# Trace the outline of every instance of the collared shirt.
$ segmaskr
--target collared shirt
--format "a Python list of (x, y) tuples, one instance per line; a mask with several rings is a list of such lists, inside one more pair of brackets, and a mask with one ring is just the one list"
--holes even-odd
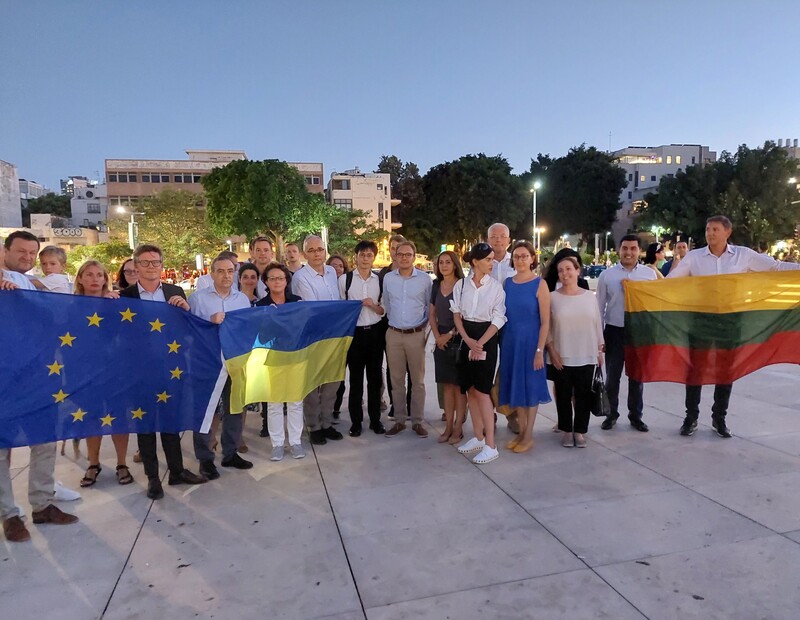
[(398, 329), (413, 329), (426, 323), (428, 319), (428, 308), (431, 295), (432, 281), (428, 274), (418, 269), (414, 268), (410, 276), (406, 277), (400, 275), (399, 270), (390, 271), (384, 276), (382, 304), (386, 311), (388, 317), (389, 325)]
[(154, 301), (167, 302), (163, 290), (162, 283), (160, 283), (155, 291), (151, 293), (144, 289), (141, 284), (137, 282), (137, 286), (139, 294), (140, 299)]
[(11, 282), (21, 289), (30, 290), (36, 290), (29, 278), (22, 274), (10, 270), (2, 269), (3, 279)]
[(624, 292), (623, 281), (627, 280), (638, 281), (648, 281), (657, 279), (657, 275), (650, 267), (637, 263), (630, 271), (619, 263), (602, 272), (598, 280), (596, 297), (601, 317), (606, 325), (624, 327)]
[(461, 279), (453, 289), (453, 299), (451, 303), (451, 312), (460, 314), (466, 320), (480, 322), (491, 322), (499, 331), (506, 322), (505, 309), (505, 293), (501, 284), (492, 276), (487, 274), (480, 281), (481, 287), (477, 287), (472, 277)]
[[(341, 299), (360, 300), (370, 298), (377, 303), (381, 295), (379, 277), (377, 274), (371, 271), (367, 280), (364, 280), (357, 268), (352, 273), (352, 280), (349, 291), (346, 291), (346, 284), (347, 274), (341, 275), (338, 280), (339, 291)], [(362, 327), (376, 325), (383, 317), (367, 306), (362, 306), (357, 323), (357, 327)]]
[(291, 292), (306, 301), (321, 301), (338, 300), (340, 299), (338, 282), (334, 268), (329, 265), (324, 265), (324, 273), (321, 274), (307, 265), (305, 265), (295, 273), (291, 282)]
[(251, 304), (249, 298), (244, 294), (238, 291), (231, 289), (230, 294), (226, 297), (221, 297), (215, 288), (197, 291), (189, 297), (189, 305), (192, 314), (209, 321), (212, 315), (221, 312), (228, 312), (239, 309), (250, 308)]
[(707, 275), (731, 274), (751, 272), (800, 270), (800, 264), (777, 261), (773, 258), (765, 254), (760, 254), (749, 248), (727, 244), (724, 252), (718, 257), (711, 253), (710, 249), (706, 247), (690, 251), (671, 272), (668, 277), (702, 276)]
[(502, 285), (506, 278), (514, 276), (517, 273), (511, 263), (512, 256), (510, 252), (506, 252), (505, 256), (499, 261), (493, 259), (493, 266), (491, 276)]
[[(204, 274), (199, 276), (195, 282), (195, 291), (199, 291), (214, 287), (213, 279), (210, 274)], [(232, 289), (238, 290), (238, 276), (234, 278), (232, 285)], [(259, 278), (259, 285), (264, 287), (264, 291), (267, 288), (262, 284)], [(262, 296), (260, 290), (259, 288), (259, 296)]]

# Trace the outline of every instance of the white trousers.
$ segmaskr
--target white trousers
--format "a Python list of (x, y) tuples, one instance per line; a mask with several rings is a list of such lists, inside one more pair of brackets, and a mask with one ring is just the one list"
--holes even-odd
[[(267, 414), (268, 430), (273, 447), (284, 446), (285, 439), (283, 407), (283, 403), (273, 403), (271, 402), (267, 404)], [(304, 422), (303, 405), (302, 401), (286, 403), (287, 407), (286, 424), (290, 445), (296, 445), (301, 444), (301, 436), (303, 429)]]

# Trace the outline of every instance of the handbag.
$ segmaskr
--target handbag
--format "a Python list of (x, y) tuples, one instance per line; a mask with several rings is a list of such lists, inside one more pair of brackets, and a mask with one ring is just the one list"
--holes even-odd
[(602, 368), (596, 365), (592, 383), (592, 392), (593, 396), (592, 401), (591, 412), (594, 416), (601, 417), (607, 417), (611, 412), (610, 403), (603, 377)]

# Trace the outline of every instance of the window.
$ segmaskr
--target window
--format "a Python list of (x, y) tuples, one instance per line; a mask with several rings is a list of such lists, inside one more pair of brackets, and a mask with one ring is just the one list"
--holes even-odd
[(351, 199), (334, 199), (334, 205), (338, 208), (348, 211), (352, 211), (353, 207)]
[(651, 175), (651, 179), (650, 177), (651, 182), (655, 182), (656, 181), (656, 177), (655, 175)]
[(333, 190), (350, 190), (350, 181), (347, 179), (337, 179), (333, 181)]
[(108, 181), (109, 183), (113, 182), (117, 182), (117, 174), (109, 174), (108, 177)]
[(150, 177), (152, 183), (159, 183), (161, 179), (161, 175), (159, 174), (151, 174)]
[(384, 219), (384, 203), (378, 203), (378, 218), (379, 224), (383, 225)]
[(691, 160), (691, 164), (693, 164), (693, 166), (696, 162), (696, 157), (694, 156), (692, 156)]
[(128, 176), (128, 182), (134, 183), (137, 182), (137, 177), (138, 175), (133, 173), (129, 173)]
[(672, 164), (672, 156), (670, 155), (669, 154), (666, 158), (666, 163), (669, 164), (667, 165)]
[(165, 174), (162, 174), (161, 177), (161, 182), (164, 183), (169, 183), (169, 175)]
[(646, 178), (645, 175), (641, 175), (640, 178), (640, 182), (645, 182)]
[(667, 177), (670, 178), (674, 178), (674, 174), (667, 174)]
[(304, 176), (305, 182), (306, 185), (311, 185), (312, 183), (312, 177), (308, 176)]
[(378, 190), (382, 190), (383, 188), (383, 184), (377, 184), (377, 188)]
[(321, 180), (320, 177), (315, 176), (313, 177), (312, 178), (312, 184), (315, 185), (320, 185)]
[(633, 174), (631, 173), (632, 174), (628, 174), (628, 182), (633, 181)]
[(87, 213), (90, 213), (97, 214), (101, 213), (100, 204), (101, 203), (87, 203)]
[(628, 199), (631, 200), (632, 198), (632, 193), (630, 190), (628, 193)]
[(174, 182), (177, 183), (182, 183), (183, 181), (183, 175), (175, 175), (174, 178)]
[(128, 181), (128, 177), (127, 173), (118, 173), (117, 178), (118, 182), (123, 183), (127, 183)]
[(144, 174), (143, 172), (142, 177), (142, 182), (145, 183), (149, 183), (150, 181), (150, 174)]
[(195, 175), (192, 175), (192, 182), (195, 183), (200, 183), (201, 181), (201, 175), (197, 174), (193, 174)]
[(676, 155), (675, 159), (675, 163), (677, 164), (681, 164), (681, 157), (680, 155)]

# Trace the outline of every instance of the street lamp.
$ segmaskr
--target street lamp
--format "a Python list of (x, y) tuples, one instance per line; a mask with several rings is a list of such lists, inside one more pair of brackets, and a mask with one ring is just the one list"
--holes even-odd
[(606, 254), (608, 251), (608, 239), (611, 233), (612, 232), (608, 231), (605, 234), (605, 248)]
[[(135, 220), (135, 215), (146, 215), (142, 212), (130, 211), (130, 220), (128, 223), (128, 229), (129, 247), (134, 251), (138, 245), (138, 224)], [(125, 214), (129, 212), (122, 206), (118, 206), (116, 210), (118, 214)]]
[(535, 229), (536, 235), (536, 251), (541, 254), (541, 234), (545, 232), (547, 230), (543, 227), (540, 227)]
[(226, 242), (229, 248), (229, 251), (233, 252), (233, 246), (232, 241), (231, 239), (227, 239)]
[[(536, 237), (537, 223), (537, 190), (541, 188), (541, 182), (535, 180), (533, 187), (530, 191), (532, 194), (532, 237), (534, 241)], [(538, 250), (538, 244), (537, 247)]]

